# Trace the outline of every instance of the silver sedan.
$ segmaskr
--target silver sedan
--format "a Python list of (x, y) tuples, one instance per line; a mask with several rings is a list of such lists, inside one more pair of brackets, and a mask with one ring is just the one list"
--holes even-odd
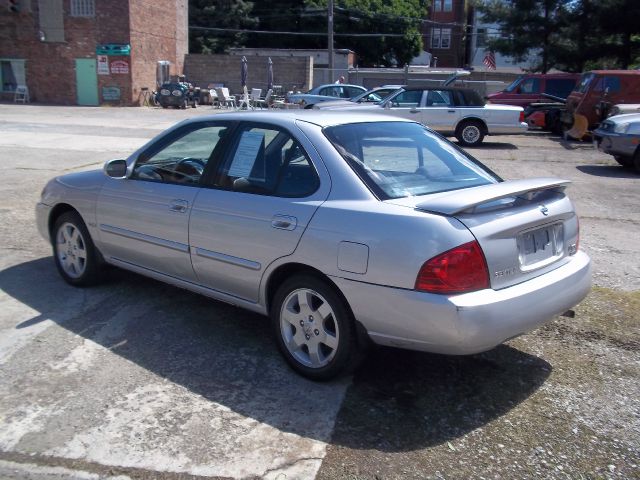
[(110, 160), (101, 171), (75, 173), (55, 178), (46, 185), (36, 209), (39, 231), (52, 244), (55, 263), (64, 281), (82, 287), (99, 281), (104, 263), (114, 265), (269, 316), (278, 346), (287, 362), (298, 372), (313, 379), (327, 379), (353, 366), (368, 343), (450, 354), (469, 354), (483, 351), (535, 328), (583, 300), (591, 285), (590, 260), (578, 247), (578, 219), (565, 192), (568, 182), (552, 178), (504, 181), (461, 149), (416, 122), (376, 115), (325, 111), (241, 112), (194, 118), (180, 123), (152, 140), (125, 160)]

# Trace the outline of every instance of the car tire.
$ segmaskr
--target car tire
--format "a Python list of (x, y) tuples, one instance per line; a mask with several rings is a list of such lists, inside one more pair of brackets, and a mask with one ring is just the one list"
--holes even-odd
[(614, 155), (614, 158), (618, 164), (622, 165), (621, 166), (629, 168), (634, 166), (634, 158), (632, 157), (623, 156), (619, 155)]
[(640, 174), (640, 148), (638, 148), (635, 153), (633, 159), (633, 166), (638, 174), (639, 172)]
[(167, 109), (168, 107), (168, 105), (163, 104), (161, 105), (163, 109)]
[(308, 104), (304, 106), (304, 109), (312, 109), (314, 108), (314, 104)]
[(89, 286), (100, 282), (103, 267), (102, 260), (80, 215), (72, 211), (61, 214), (55, 221), (52, 232), (52, 244), (54, 260), (59, 273), (66, 282), (74, 286)]
[(358, 346), (354, 320), (346, 303), (329, 283), (314, 275), (295, 275), (287, 280), (278, 288), (271, 305), (270, 314), (272, 327), (279, 350), (287, 362), (295, 371), (312, 380), (329, 380), (344, 372), (350, 367), (355, 368), (358, 363), (360, 350)]
[(485, 127), (483, 123), (477, 120), (465, 120), (459, 124), (456, 130), (455, 136), (460, 144), (464, 146), (477, 146), (481, 144), (485, 135)]

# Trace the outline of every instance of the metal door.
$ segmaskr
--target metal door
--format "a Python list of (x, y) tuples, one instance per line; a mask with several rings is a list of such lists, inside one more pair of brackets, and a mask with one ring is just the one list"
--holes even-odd
[(77, 100), (77, 105), (96, 106), (99, 104), (98, 95), (97, 74), (96, 67), (96, 59), (91, 59), (84, 58), (80, 59), (75, 59), (76, 86)]
[[(330, 189), (330, 179), (323, 164), (306, 138), (298, 137), (297, 141), (307, 153), (306, 158), (314, 169), (318, 184), (313, 191), (298, 198), (234, 191), (238, 181), (231, 188), (202, 189), (195, 201), (190, 218), (189, 237), (193, 267), (200, 283), (210, 288), (253, 302), (258, 302), (260, 282), (265, 269), (275, 260), (293, 253), (303, 233), (316, 210), (328, 196)], [(222, 171), (230, 163), (229, 174), (238, 152), (251, 150), (242, 145), (241, 135), (249, 127), (243, 127), (227, 159), (221, 166)], [(304, 180), (296, 177), (295, 182), (298, 186)], [(267, 145), (265, 157), (271, 156)], [(271, 170), (266, 162), (264, 172)]]

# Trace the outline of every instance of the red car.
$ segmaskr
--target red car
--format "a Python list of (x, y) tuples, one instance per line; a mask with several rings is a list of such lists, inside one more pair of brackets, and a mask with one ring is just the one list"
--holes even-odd
[(532, 103), (548, 103), (551, 99), (542, 94), (548, 94), (554, 97), (565, 99), (571, 92), (580, 78), (580, 74), (562, 73), (556, 74), (525, 74), (520, 76), (502, 92), (498, 92), (488, 95), (488, 99), (491, 103), (512, 105), (525, 107)]

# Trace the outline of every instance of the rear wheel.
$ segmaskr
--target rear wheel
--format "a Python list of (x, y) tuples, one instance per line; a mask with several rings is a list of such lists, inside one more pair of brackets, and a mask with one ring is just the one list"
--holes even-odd
[(481, 144), (485, 135), (485, 127), (479, 120), (464, 120), (458, 127), (455, 135), (461, 145), (466, 146), (476, 146)]
[(284, 282), (276, 292), (270, 311), (272, 326), (280, 352), (292, 368), (304, 376), (314, 380), (327, 380), (340, 374), (349, 366), (355, 366), (357, 360), (358, 348), (354, 323), (348, 308), (344, 301), (326, 281), (312, 275), (296, 275)]
[(87, 286), (99, 282), (102, 268), (100, 256), (80, 215), (75, 212), (66, 212), (56, 219), (53, 229), (53, 253), (56, 266), (60, 274), (67, 283), (76, 286)]
[(634, 158), (632, 157), (623, 156), (619, 155), (614, 155), (614, 158), (621, 166), (626, 167), (633, 167), (634, 165)]
[(633, 159), (633, 165), (636, 171), (636, 172), (640, 173), (640, 148), (638, 148), (635, 153)]

